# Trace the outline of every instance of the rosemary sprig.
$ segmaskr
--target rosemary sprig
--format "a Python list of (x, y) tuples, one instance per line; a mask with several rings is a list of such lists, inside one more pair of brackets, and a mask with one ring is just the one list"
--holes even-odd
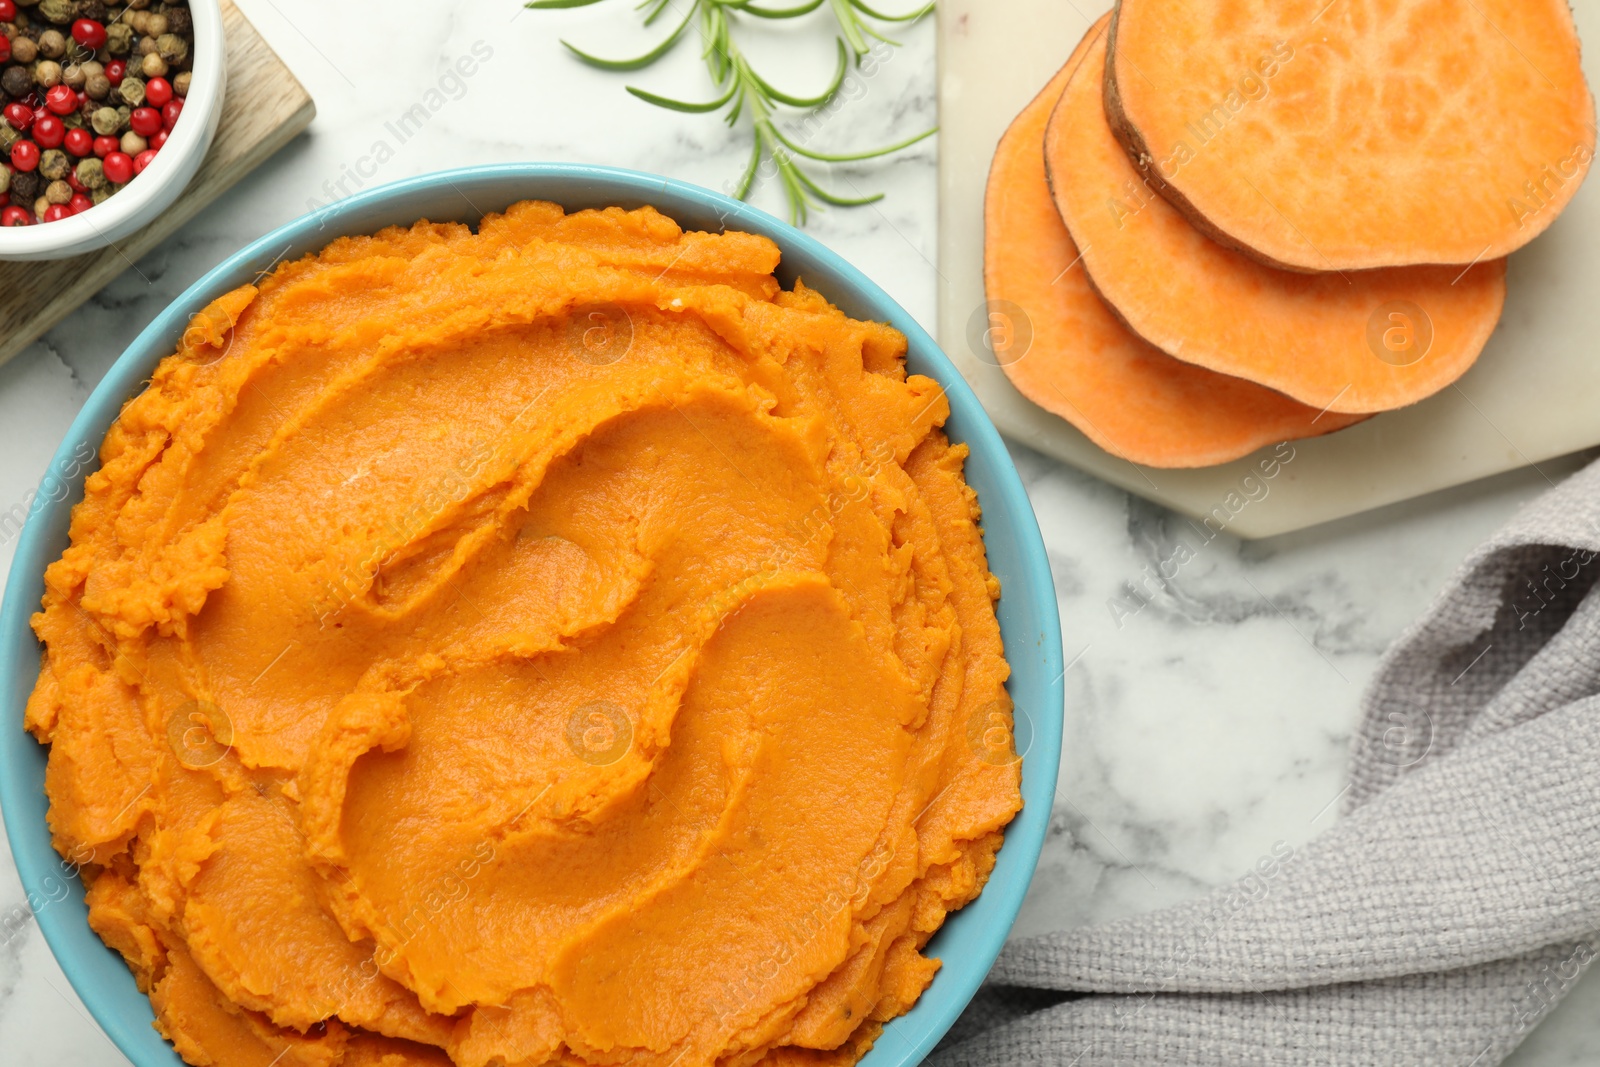
[[(904, 149), (936, 133), (937, 126), (891, 145), (857, 153), (831, 154), (811, 150), (781, 129), (776, 120), (780, 108), (815, 110), (832, 105), (844, 84), (852, 58), (857, 68), (873, 48), (873, 40), (892, 46), (899, 44), (868, 22), (911, 23), (932, 11), (933, 3), (902, 15), (883, 14), (861, 0), (804, 0), (790, 7), (768, 6), (776, 0), (688, 0), (688, 10), (661, 42), (641, 56), (614, 60), (589, 53), (564, 40), (562, 44), (580, 60), (601, 69), (626, 72), (642, 69), (671, 52), (693, 25), (706, 44), (702, 52), (716, 95), (705, 102), (676, 100), (630, 85), (626, 91), (651, 105), (687, 113), (709, 113), (728, 108), (724, 119), (730, 127), (748, 115), (753, 135), (752, 152), (736, 186), (735, 197), (745, 199), (752, 191), (763, 160), (770, 159), (787, 201), (791, 222), (803, 225), (817, 205), (860, 206), (881, 200), (883, 193), (851, 198), (827, 190), (808, 172), (802, 161), (845, 163), (875, 159)], [(838, 28), (836, 69), (825, 90), (813, 96), (798, 96), (778, 89), (755, 71), (736, 42), (733, 27), (740, 16), (771, 20), (793, 19), (813, 12), (826, 3)], [(639, 0), (645, 26), (653, 25), (670, 10), (680, 10), (685, 0)], [(588, 7), (601, 0), (527, 0), (530, 10)]]

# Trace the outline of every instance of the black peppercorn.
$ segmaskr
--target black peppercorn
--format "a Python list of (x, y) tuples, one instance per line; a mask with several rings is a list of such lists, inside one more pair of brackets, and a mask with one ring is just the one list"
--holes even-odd
[(11, 176), (11, 195), (13, 202), (21, 204), (30, 204), (43, 193), (46, 183), (44, 177), (35, 171), (18, 171)]
[(25, 68), (20, 66), (13, 66), (6, 69), (0, 76), (0, 88), (13, 97), (23, 97), (32, 92), (34, 85), (32, 74)]

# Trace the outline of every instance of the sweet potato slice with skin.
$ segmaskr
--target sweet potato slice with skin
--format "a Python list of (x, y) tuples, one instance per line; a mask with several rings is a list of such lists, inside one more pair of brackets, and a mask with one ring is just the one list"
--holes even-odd
[[(1005, 302), (1022, 309), (1032, 323), (1031, 347), (1012, 362), (1002, 344), (996, 354), (1016, 387), (1033, 402), (1069, 421), (1106, 451), (1136, 463), (1160, 467), (1199, 467), (1233, 460), (1274, 442), (1332, 432), (1361, 418), (1313, 409), (1258, 385), (1177, 361), (1130, 333), (1092, 290), (1082, 269), (1076, 248), (1055, 209), (1045, 178), (1042, 145), (1049, 114), (1086, 47), (1082, 47), (1019, 116), (1001, 139), (991, 170), (985, 203), (985, 281), (991, 310)], [(1104, 32), (1104, 19), (1086, 37), (1084, 46)]]
[[(1103, 106), (1102, 88), (1107, 49), (1104, 35), (1090, 49), (1054, 108), (1045, 137), (1045, 163), (1055, 203), (1082, 257), (1089, 279), (1110, 307), (1135, 333), (1181, 360), (1263, 384), (1312, 406), (1342, 412), (1372, 412), (1406, 406), (1440, 390), (1471, 367), (1497, 324), (1505, 299), (1505, 259), (1469, 267), (1423, 266), (1312, 275), (1274, 269), (1213, 242), (1192, 227), (1182, 214), (1146, 186), (1109, 127)], [(1399, 323), (1399, 351), (1384, 343)]]
[(1464, 264), (1501, 258), (1539, 235), (1570, 201), (1589, 170), (1595, 147), (1595, 106), (1581, 69), (1578, 39), (1567, 0), (1119, 0), (1112, 27), (1104, 106), (1118, 138), (1167, 198), (1203, 232), (1270, 265), (1305, 271), (1346, 270), (1422, 264)]

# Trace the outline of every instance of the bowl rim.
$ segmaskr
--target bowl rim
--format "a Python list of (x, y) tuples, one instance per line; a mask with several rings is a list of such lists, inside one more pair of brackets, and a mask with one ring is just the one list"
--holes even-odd
[[(128, 990), (144, 1003), (143, 1021), (153, 1017), (122, 959), (87, 927), (81, 882), (51, 846), (40, 782), (45, 748), (21, 727), (22, 712), (38, 671), (39, 646), (28, 624), (42, 594), (44, 569), (65, 548), (70, 511), (80, 498), (87, 469), (79, 451), (86, 441), (96, 450), (125, 402), (142, 391), (159, 360), (172, 352), (187, 320), (212, 300), (277, 263), (297, 242), (311, 252), (341, 235), (373, 232), (362, 213), (409, 212), (414, 201), (455, 191), (469, 207), (459, 216), (473, 221), (518, 200), (547, 198), (539, 186), (574, 184), (583, 187), (585, 204), (559, 200), (570, 210), (603, 204), (656, 204), (668, 217), (715, 215), (723, 227), (763, 234), (776, 241), (784, 258), (808, 259), (820, 268), (807, 281), (848, 313), (888, 322), (908, 337), (908, 364), (939, 381), (950, 405), (949, 436), (968, 445), (967, 477), (992, 483), (976, 491), (991, 528), (983, 534), (990, 567), (1002, 580), (1002, 596), (997, 605), (1011, 673), (1020, 744), (1025, 723), (1032, 737), (1021, 753), (1023, 808), (1007, 827), (991, 878), (977, 899), (950, 915), (927, 949), (935, 956), (941, 941), (959, 937), (963, 956), (945, 963), (911, 1011), (889, 1022), (861, 1067), (908, 1067), (921, 1061), (950, 1028), (984, 980), (1019, 913), (1038, 861), (1053, 806), (1061, 749), (1064, 678), (1060, 623), (1052, 575), (1036, 516), (1006, 446), (966, 381), (925, 330), (883, 289), (817, 239), (742, 201), (677, 179), (598, 165), (530, 162), (489, 164), (436, 172), (375, 186), (286, 223), (240, 249), (188, 287), (132, 341), (94, 389), (54, 455), (20, 534), (0, 609), (0, 703), (8, 712), (0, 735), (0, 813), (33, 916), (69, 982), (116, 1046), (138, 1067), (174, 1067), (182, 1062), (168, 1043), (128, 1018)], [(509, 182), (525, 190), (482, 211), (463, 189)], [(1037, 691), (1025, 704), (1014, 692), (1020, 678), (1038, 677)], [(990, 534), (999, 525), (1010, 535), (997, 542)], [(165, 1058), (150, 1049), (152, 1037), (166, 1050)]]
[(189, 95), (183, 99), (185, 119), (175, 122), (167, 143), (147, 168), (118, 193), (81, 214), (51, 222), (17, 227), (0, 227), (0, 256), (36, 256), (60, 249), (65, 256), (112, 244), (121, 228), (156, 205), (184, 169), (184, 163), (195, 151), (204, 152), (210, 141), (209, 114), (220, 106), (223, 93), (224, 42), (220, 0), (189, 0), (194, 17), (195, 57), (194, 77)]

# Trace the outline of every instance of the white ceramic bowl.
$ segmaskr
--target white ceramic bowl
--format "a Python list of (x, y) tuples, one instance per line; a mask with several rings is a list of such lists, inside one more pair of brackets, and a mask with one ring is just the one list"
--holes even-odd
[(191, 88), (167, 142), (148, 167), (111, 198), (87, 211), (54, 222), (14, 227), (0, 227), (0, 260), (39, 260), (63, 258), (92, 251), (119, 240), (144, 227), (175, 202), (196, 173), (214, 137), (222, 109), (225, 75), (224, 52), (220, 0), (190, 0), (194, 31), (195, 58)]

